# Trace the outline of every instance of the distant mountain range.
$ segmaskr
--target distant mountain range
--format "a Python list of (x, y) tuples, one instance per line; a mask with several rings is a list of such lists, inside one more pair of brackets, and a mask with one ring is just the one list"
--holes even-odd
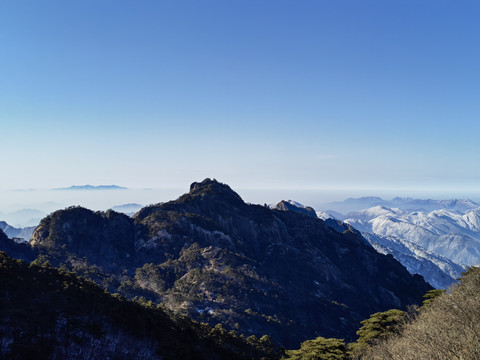
[(376, 197), (365, 197), (367, 198), (349, 199), (342, 202), (332, 203), (337, 210), (342, 208), (349, 209), (365, 206), (368, 208), (350, 212), (344, 215), (336, 211), (326, 211), (333, 217), (350, 224), (360, 231), (367, 240), (381, 253), (390, 253), (405, 266), (412, 273), (419, 273), (433, 286), (439, 288), (445, 288), (452, 284), (468, 266), (480, 264), (480, 205), (468, 199), (442, 200), (424, 200), (408, 198), (395, 198), (389, 201)]
[(70, 191), (68, 190), (77, 191), (89, 191), (108, 190), (127, 190), (127, 188), (125, 187), (120, 186), (116, 185), (100, 185), (96, 186), (90, 185), (83, 185), (77, 186), (79, 185), (75, 185), (65, 188), (56, 188), (52, 190), (59, 190)]
[(349, 223), (362, 232), (373, 233), (385, 237), (395, 237), (418, 245), (430, 252), (443, 256), (457, 263), (469, 266), (480, 264), (480, 209), (467, 210), (465, 212), (443, 209), (426, 212), (418, 211), (409, 212), (398, 209), (392, 209), (381, 206), (377, 206), (363, 211), (348, 213), (342, 220)]
[[(376, 250), (385, 254), (390, 253), (412, 273), (419, 273), (436, 288), (445, 288), (454, 283), (466, 266), (480, 264), (480, 240), (478, 220), (480, 208), (478, 204), (468, 199), (442, 200), (427, 200), (398, 197), (388, 201), (378, 197), (364, 197), (333, 203), (337, 209), (341, 208), (350, 209), (373, 204), (385, 204), (349, 212), (345, 215), (335, 210), (319, 211), (291, 200), (278, 202), (268, 207), (278, 210), (293, 210), (297, 208), (299, 212), (325, 220), (331, 218), (344, 221), (357, 228)], [(9, 237), (21, 238), (28, 241), (35, 227), (46, 214), (36, 209), (24, 209), (12, 213), (0, 214), (0, 220), (6, 220), (1, 227)], [(112, 210), (131, 216), (141, 210), (142, 205), (134, 203), (112, 206)], [(435, 209), (426, 211), (423, 209)]]
[(4, 213), (0, 213), (0, 221), (4, 221), (10, 225), (18, 228), (22, 228), (36, 226), (40, 223), (41, 219), (45, 217), (48, 214), (44, 212), (37, 209), (22, 209), (17, 211)]
[(268, 334), (276, 344), (295, 348), (301, 341), (318, 336), (353, 339), (361, 321), (373, 313), (420, 303), (424, 293), (432, 288), (419, 276), (410, 274), (393, 256), (380, 254), (350, 225), (331, 219), (322, 220), (317, 218), (313, 209), (305, 208), (299, 211), (292, 202), (280, 202), (272, 209), (266, 206), (246, 204), (229, 186), (209, 179), (191, 185), (189, 192), (174, 201), (144, 207), (132, 217), (113, 211), (95, 212), (79, 207), (72, 207), (54, 212), (43, 219), (35, 231), (29, 245), (10, 242), (6, 238), (0, 245), (10, 256), (25, 257), (86, 276), (112, 292), (119, 292), (129, 298), (140, 297), (162, 305), (171, 312), (213, 325), (220, 323), (228, 330), (235, 330), (247, 336)]
[(362, 197), (358, 198), (350, 198), (342, 201), (332, 202), (325, 205), (325, 208), (337, 212), (344, 214), (349, 212), (362, 210), (378, 206), (383, 206), (389, 208), (397, 208), (406, 211), (430, 211), (442, 209), (455, 210), (463, 212), (468, 210), (480, 208), (480, 204), (477, 203), (468, 199), (435, 200), (429, 199), (424, 200), (405, 197), (397, 197), (390, 200), (385, 200), (379, 197)]

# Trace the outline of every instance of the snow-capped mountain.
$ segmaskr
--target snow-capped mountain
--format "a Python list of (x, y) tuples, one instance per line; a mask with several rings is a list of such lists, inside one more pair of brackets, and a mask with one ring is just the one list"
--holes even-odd
[(364, 233), (373, 233), (387, 238), (392, 237), (407, 241), (423, 248), (430, 253), (438, 254), (460, 264), (469, 266), (480, 264), (480, 209), (468, 210), (464, 213), (456, 210), (441, 209), (428, 212), (417, 211), (409, 212), (398, 209), (390, 209), (383, 206), (378, 206), (365, 210), (347, 214), (343, 220)]
[[(344, 215), (334, 211), (316, 211), (317, 217), (323, 220), (338, 219), (360, 231), (365, 239), (379, 252), (385, 254), (391, 254), (413, 274), (417, 273), (421, 275), (433, 286), (437, 288), (446, 288), (454, 282), (468, 266), (480, 264), (480, 209), (477, 204), (469, 200), (424, 200), (405, 198), (395, 198), (389, 202), (405, 207), (403, 209), (379, 205), (358, 211), (354, 211)], [(288, 210), (312, 214), (312, 208), (291, 200), (270, 204), (271, 209)], [(353, 203), (366, 202), (387, 202), (379, 198), (372, 197), (359, 199), (349, 199)], [(422, 208), (436, 208), (431, 211), (421, 211)], [(405, 209), (412, 207), (411, 211)]]
[[(480, 208), (470, 208), (477, 204), (469, 200), (416, 200), (410, 199), (409, 203), (425, 207), (425, 204), (446, 207), (429, 211), (409, 211), (397, 208), (391, 208), (381, 205), (358, 211), (350, 212), (341, 219), (359, 230), (379, 252), (390, 253), (406, 267), (411, 272), (416, 272), (420, 274), (435, 287), (444, 288), (455, 281), (466, 267), (480, 264)], [(402, 202), (397, 198), (391, 201)]]
[(454, 210), (463, 212), (474, 209), (479, 208), (480, 204), (479, 204), (468, 199), (433, 200), (431, 199), (424, 200), (422, 199), (404, 198), (397, 197), (387, 202), (387, 206), (401, 208), (399, 209), (410, 211), (430, 211), (442, 209)]
[(331, 214), (324, 211), (316, 211), (316, 213), (317, 217), (323, 220), (332, 219), (336, 220), (336, 217)]
[(444, 257), (428, 252), (423, 248), (410, 242), (391, 236), (384, 236), (363, 232), (362, 234), (377, 251), (383, 254), (392, 254), (402, 265), (406, 267), (409, 272), (413, 274), (417, 273), (422, 275), (426, 281), (436, 288), (446, 288), (456, 281), (456, 280), (466, 268)]

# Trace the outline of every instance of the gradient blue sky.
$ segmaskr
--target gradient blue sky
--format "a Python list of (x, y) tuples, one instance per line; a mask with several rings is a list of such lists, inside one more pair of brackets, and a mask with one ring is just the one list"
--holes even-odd
[(212, 176), (236, 189), (355, 189), (373, 195), (379, 192), (432, 191), (448, 194), (479, 194), (480, 174), (480, 1), (256, 0), (127, 1), (51, 0), (34, 1), (4, 0), (0, 2), (0, 121), (2, 165), (1, 189), (64, 187), (75, 184), (116, 184), (134, 188), (181, 187)]

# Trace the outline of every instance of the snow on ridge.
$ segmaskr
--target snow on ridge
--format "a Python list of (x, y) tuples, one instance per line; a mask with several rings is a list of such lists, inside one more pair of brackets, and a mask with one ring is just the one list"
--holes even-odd
[(329, 219), (338, 220), (335, 217), (326, 212), (322, 211), (315, 211), (316, 214), (319, 219), (325, 220)]
[(356, 211), (373, 207), (380, 205), (389, 208), (398, 208), (409, 212), (418, 211), (428, 212), (439, 209), (457, 210), (463, 212), (474, 209), (480, 209), (480, 204), (468, 199), (451, 199), (445, 200), (423, 199), (418, 199), (407, 197), (396, 197), (390, 200), (385, 200), (378, 197), (361, 197), (359, 198), (350, 198), (342, 201), (338, 201), (330, 203), (327, 206), (333, 210), (347, 213), (350, 211)]
[[(455, 281), (466, 267), (480, 264), (480, 209), (479, 205), (470, 200), (428, 200), (404, 199), (395, 198), (388, 204), (381, 204), (357, 211), (350, 212), (342, 217), (332, 216), (326, 211), (316, 211), (317, 217), (324, 220), (330, 218), (339, 219), (359, 230), (375, 249), (382, 253), (390, 253), (412, 273), (419, 273), (436, 288), (445, 288)], [(288, 203), (298, 207), (307, 208), (302, 204), (289, 200)], [(405, 208), (404, 203), (415, 204), (416, 208), (409, 210)], [(275, 207), (279, 202), (270, 206)]]
[(470, 200), (423, 200), (394, 198), (389, 204), (382, 204), (347, 213), (340, 219), (356, 228), (361, 233), (377, 251), (386, 254), (391, 254), (412, 273), (419, 273), (433, 286), (437, 288), (445, 288), (454, 282), (468, 266), (475, 266), (480, 264), (480, 209), (479, 205)]
[(394, 237), (423, 248), (430, 254), (443, 256), (456, 263), (470, 266), (480, 264), (480, 209), (468, 209), (463, 212), (457, 209), (436, 209), (429, 212), (425, 211), (408, 212), (403, 210), (390, 211), (388, 208), (376, 206), (362, 211), (349, 213), (344, 220), (363, 233), (369, 233), (388, 238)]
[(426, 281), (430, 283), (433, 287), (445, 289), (452, 285), (465, 269), (465, 268), (444, 257), (430, 253), (423, 248), (415, 244), (392, 236), (386, 237), (370, 233), (361, 233), (377, 251), (384, 254), (391, 254), (412, 274), (416, 273), (422, 275)]
[(396, 216), (404, 213), (405, 212), (397, 208), (389, 208), (382, 205), (380, 205), (358, 211), (351, 212), (345, 215), (345, 219), (351, 219), (349, 218), (360, 219), (363, 221), (367, 221), (383, 215), (389, 215)]

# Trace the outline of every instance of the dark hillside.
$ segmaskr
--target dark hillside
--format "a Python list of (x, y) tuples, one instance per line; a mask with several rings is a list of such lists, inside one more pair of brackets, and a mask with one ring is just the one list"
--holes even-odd
[(120, 296), (106, 293), (93, 283), (74, 274), (43, 266), (31, 265), (11, 259), (4, 252), (0, 252), (0, 325), (1, 343), (0, 354), (2, 359), (185, 359), (245, 359), (268, 358), (273, 355), (249, 345), (242, 339), (227, 333), (223, 330), (195, 324), (188, 320), (170, 316), (150, 303), (139, 304), (127, 301)]
[(395, 358), (406, 360), (419, 360), (436, 359), (440, 360), (463, 359), (473, 360), (480, 359), (480, 267), (472, 267), (465, 273), (456, 287), (447, 292), (438, 292), (433, 294), (438, 297), (426, 300), (426, 305), (421, 308), (419, 314), (401, 329), (376, 345), (365, 350), (361, 359), (368, 360), (377, 360)]

